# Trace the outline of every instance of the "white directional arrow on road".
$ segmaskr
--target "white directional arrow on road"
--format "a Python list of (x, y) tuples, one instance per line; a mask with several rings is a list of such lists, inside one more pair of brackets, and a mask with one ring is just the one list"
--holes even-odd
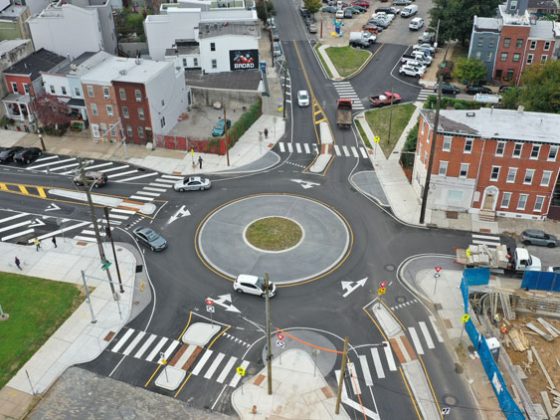
[(346, 292), (343, 294), (343, 298), (345, 298), (348, 296), (359, 287), (364, 287), (367, 281), (367, 277), (365, 278), (358, 281), (342, 281), (341, 283), (342, 289)]
[(50, 205), (44, 210), (47, 211), (51, 211), (60, 210), (61, 208), (57, 205), (54, 203), (50, 203)]
[(291, 181), (299, 184), (305, 189), (307, 189), (312, 188), (312, 187), (321, 185), (321, 184), (309, 181), (307, 181), (299, 179), (291, 179)]
[(218, 298), (207, 298), (212, 300), (214, 304), (224, 307), (226, 311), (240, 313), (242, 312), (230, 303), (232, 302), (231, 294), (226, 294), (218, 296)]
[(183, 205), (174, 215), (170, 217), (167, 223), (167, 224), (171, 224), (172, 223), (180, 218), (184, 217), (189, 216), (191, 215), (190, 211), (187, 209), (185, 205)]
[(33, 223), (28, 226), (30, 227), (34, 227), (45, 226), (46, 224), (41, 220), (37, 218), (35, 219), (34, 219)]

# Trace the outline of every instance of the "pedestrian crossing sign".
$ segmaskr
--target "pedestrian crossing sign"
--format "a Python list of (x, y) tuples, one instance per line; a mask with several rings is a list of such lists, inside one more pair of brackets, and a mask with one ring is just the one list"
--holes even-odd
[(374, 142), (378, 144), (379, 142), (380, 144), (380, 137), (378, 136), (374, 136)]
[(470, 319), (470, 315), (468, 314), (464, 314), (462, 317), (462, 321), (463, 323), (467, 323)]
[(246, 369), (244, 367), (240, 366), (239, 365), (236, 369), (236, 372), (239, 376), (244, 377), (246, 374)]

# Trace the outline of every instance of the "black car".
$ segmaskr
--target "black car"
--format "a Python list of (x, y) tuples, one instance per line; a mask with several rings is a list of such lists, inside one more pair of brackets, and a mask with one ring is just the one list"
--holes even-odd
[(386, 13), (387, 14), (394, 14), (392, 15), (399, 14), (400, 12), (400, 10), (394, 7), (382, 7), (375, 9), (375, 13), (382, 12)]
[(486, 86), (476, 85), (468, 85), (465, 90), (467, 94), (473, 94), (471, 95), (478, 94), (491, 94), (493, 93), (491, 89)]
[[(459, 93), (460, 93), (460, 89), (454, 85), (449, 83), (443, 83), (442, 82), (441, 87), (442, 94), (448, 94), (455, 95)], [(434, 88), (434, 92), (437, 92), (438, 88), (437, 84)]]
[(28, 164), (35, 161), (36, 159), (40, 157), (43, 153), (41, 149), (34, 147), (30, 147), (32, 148), (27, 148), (22, 150), (18, 152), (14, 155), (14, 161), (19, 164)]
[(0, 151), (0, 163), (8, 163), (13, 162), (15, 154), (23, 150), (23, 147), (11, 147), (4, 150)]
[(149, 247), (153, 251), (161, 251), (167, 248), (167, 241), (160, 235), (150, 228), (140, 227), (133, 230), (133, 234), (136, 239), (143, 244)]

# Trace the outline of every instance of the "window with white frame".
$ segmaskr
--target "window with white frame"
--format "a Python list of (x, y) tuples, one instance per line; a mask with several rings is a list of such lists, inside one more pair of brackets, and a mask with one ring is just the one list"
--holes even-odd
[(16, 82), (11, 82), (12, 92), (14, 93), (18, 93), (18, 86)]
[(67, 90), (65, 86), (62, 86), (61, 89), (63, 95), (67, 95)]
[(94, 103), (92, 103), (90, 107), (91, 107), (92, 114), (93, 116), (97, 116), (98, 114), (98, 109), (96, 104)]
[(193, 65), (194, 67), (198, 67), (198, 58), (194, 57), (196, 58), (193, 58)]
[(514, 148), (512, 155), (515, 158), (520, 158), (520, 157), (522, 153), (523, 143), (515, 143)]
[(502, 199), (500, 205), (501, 208), (509, 208), (511, 200), (512, 193), (510, 192), (503, 192), (502, 197)]
[(445, 135), (443, 139), (442, 151), (449, 151), (451, 150), (452, 140), (452, 136), (446, 135)]
[(532, 183), (535, 172), (535, 169), (526, 169), (523, 181), (523, 183), (527, 185), (531, 185)]
[(110, 94), (109, 87), (103, 87), (103, 95), (105, 99), (109, 99), (110, 98)]
[(135, 98), (136, 102), (141, 102), (142, 100), (142, 93), (140, 89), (135, 89)]
[(138, 137), (143, 139), (144, 137), (144, 128), (140, 126), (137, 128), (138, 136)]
[(183, 67), (187, 67), (187, 58), (183, 58)]
[(551, 43), (550, 41), (545, 41), (544, 46), (544, 51), (548, 51), (550, 49)]
[(212, 69), (216, 69), (217, 67), (217, 61), (216, 59), (212, 59), (211, 61), (211, 65)]
[[(30, 89), (28, 84), (26, 83), (24, 83), (23, 86), (25, 94), (29, 94), (30, 93)], [(63, 93), (66, 94), (65, 89), (63, 86)]]
[(467, 163), (461, 163), (460, 168), (459, 178), (467, 178), (469, 169), (469, 164)]
[(490, 179), (492, 181), (498, 181), (500, 172), (500, 166), (492, 166), (491, 174)]
[(113, 116), (113, 106), (111, 105), (106, 105), (106, 111), (108, 116)]
[(526, 206), (528, 198), (528, 194), (520, 194), (518, 200), (517, 206), (517, 210), (524, 210)]
[(128, 137), (132, 137), (133, 135), (133, 130), (131, 126), (129, 125), (128, 124), (126, 129), (127, 131), (127, 135)]
[(527, 57), (527, 64), (532, 64), (534, 58), (534, 54), (528, 54)]
[(549, 186), (552, 175), (552, 171), (546, 170), (544, 170), (542, 174), (540, 185), (541, 186)]
[(447, 175), (448, 163), (447, 161), (440, 161), (439, 164), (439, 169), (438, 174), (442, 176), (446, 176)]
[(115, 137), (116, 135), (116, 126), (114, 125), (112, 125), (110, 129), (110, 135), (111, 137)]
[(531, 50), (535, 50), (536, 49), (537, 41), (535, 40), (531, 40), (530, 43), (530, 48)]
[(121, 100), (125, 101), (126, 99), (126, 90), (123, 88), (119, 88), (119, 96)]
[(514, 183), (516, 178), (517, 170), (518, 169), (514, 167), (510, 167), (508, 170), (508, 172), (506, 180), (507, 183)]
[(122, 113), (124, 118), (127, 119), (129, 118), (129, 111), (127, 106), (122, 106)]
[(49, 88), (51, 94), (55, 94), (55, 89), (54, 85), (50, 85)]
[(138, 108), (138, 116), (140, 120), (144, 120), (145, 118), (145, 116), (143, 108)]
[(541, 58), (541, 63), (546, 63), (547, 59), (548, 59), (548, 56), (546, 55), (542, 55)]
[(505, 145), (506, 145), (505, 141), (498, 141), (496, 145), (496, 150), (495, 155), (498, 156), (502, 156), (504, 155)]
[(76, 88), (75, 86), (74, 91), (75, 96), (80, 97), (81, 95), (80, 89), (77, 86)]
[(473, 138), (467, 137), (466, 139), (465, 137), (464, 153), (470, 154), (472, 152), (473, 142)]
[(538, 159), (541, 146), (540, 144), (534, 144), (532, 147), (530, 158), (530, 159), (534, 160)]
[(534, 211), (537, 212), (541, 212), (543, 208), (545, 199), (545, 196), (536, 196), (534, 207)]
[(549, 150), (547, 161), (554, 161), (556, 160), (559, 148), (559, 146), (557, 145), (550, 145)]

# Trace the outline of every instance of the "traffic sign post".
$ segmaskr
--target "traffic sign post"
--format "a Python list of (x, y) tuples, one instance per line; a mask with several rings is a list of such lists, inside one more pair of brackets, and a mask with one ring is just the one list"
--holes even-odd
[(388, 285), (388, 281), (386, 280), (384, 280), (379, 283), (379, 286), (377, 290), (377, 293), (379, 301), (379, 307), (381, 307), (381, 302), (382, 298), (386, 293)]
[(465, 325), (470, 319), (470, 315), (466, 313), (461, 317), (461, 321), (463, 325), (463, 327), (461, 331), (460, 339), (460, 343), (462, 341), (463, 333), (465, 329)]
[(433, 295), (435, 295), (437, 288), (437, 281), (440, 276), (440, 273), (442, 269), (442, 267), (438, 265), (438, 266), (433, 267), (435, 271), (433, 276), (434, 278), (434, 288)]
[(211, 321), (212, 326), (213, 324), (213, 315), (215, 311), (214, 302), (211, 298), (206, 298), (205, 300), (206, 308), (206, 312), (210, 313)]

